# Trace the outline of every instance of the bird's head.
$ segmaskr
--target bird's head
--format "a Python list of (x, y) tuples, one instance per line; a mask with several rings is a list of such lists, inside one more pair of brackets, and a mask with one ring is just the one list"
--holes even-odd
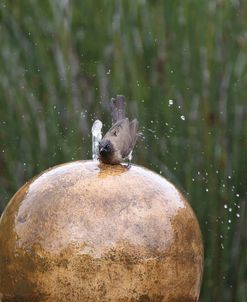
[(114, 150), (113, 145), (110, 140), (104, 140), (104, 139), (99, 142), (99, 151), (100, 157), (107, 157), (114, 153)]

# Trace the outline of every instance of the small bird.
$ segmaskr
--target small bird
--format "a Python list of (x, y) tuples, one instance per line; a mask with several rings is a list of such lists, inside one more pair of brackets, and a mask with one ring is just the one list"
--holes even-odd
[(132, 151), (135, 145), (138, 135), (138, 123), (137, 119), (133, 119), (130, 123), (128, 118), (126, 118), (125, 113), (125, 97), (121, 95), (117, 95), (117, 97), (111, 99), (112, 126), (105, 135), (99, 143), (99, 160), (104, 163), (109, 164), (119, 164), (125, 159), (131, 156)]

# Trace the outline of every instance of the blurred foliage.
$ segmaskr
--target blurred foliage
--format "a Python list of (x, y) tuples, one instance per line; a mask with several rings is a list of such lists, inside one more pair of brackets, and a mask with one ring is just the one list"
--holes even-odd
[(247, 122), (246, 90), (247, 86), (247, 2), (242, 0), (179, 1), (175, 0), (138, 0), (134, 1), (114, 0), (91, 1), (47, 0), (6, 1), (0, 0), (0, 210), (2, 211), (10, 198), (25, 181), (45, 169), (58, 163), (91, 157), (91, 125), (96, 118), (103, 120), (106, 128), (110, 125), (109, 98), (119, 93), (127, 95), (129, 116), (138, 117), (143, 135), (135, 151), (134, 162), (148, 167), (169, 178), (186, 194), (199, 219), (205, 243), (205, 271), (200, 301), (247, 302), (246, 212)]

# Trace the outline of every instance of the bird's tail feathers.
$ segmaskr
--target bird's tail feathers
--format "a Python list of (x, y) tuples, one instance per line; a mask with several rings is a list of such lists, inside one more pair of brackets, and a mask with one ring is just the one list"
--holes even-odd
[(122, 95), (117, 95), (117, 97), (111, 99), (111, 106), (112, 120), (112, 124), (115, 124), (117, 121), (125, 118), (125, 97)]

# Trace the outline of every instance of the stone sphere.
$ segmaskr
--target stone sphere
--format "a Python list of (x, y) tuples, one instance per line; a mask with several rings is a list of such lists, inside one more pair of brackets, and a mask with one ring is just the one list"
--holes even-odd
[(197, 220), (191, 208), (181, 193), (168, 181), (163, 177), (142, 167), (133, 165), (129, 169), (121, 165), (104, 165), (94, 161), (78, 161), (53, 167), (39, 175), (24, 185), (13, 197), (6, 208), (0, 220), (0, 301), (68, 302), (72, 301), (99, 302), (136, 301), (193, 302), (198, 301), (203, 269), (203, 245)]

